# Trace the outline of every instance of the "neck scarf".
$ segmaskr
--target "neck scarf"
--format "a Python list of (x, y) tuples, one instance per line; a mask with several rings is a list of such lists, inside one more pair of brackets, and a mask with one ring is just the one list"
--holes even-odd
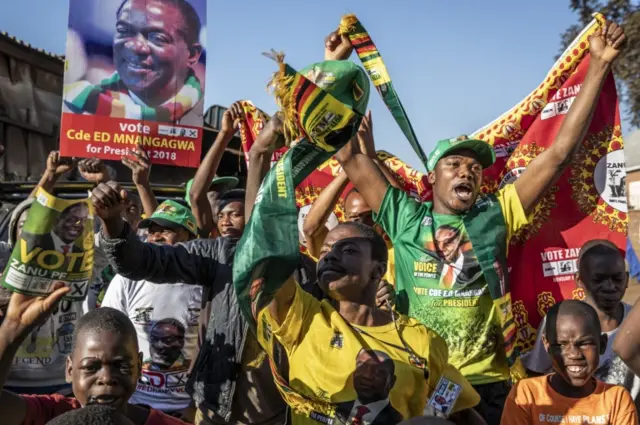
[(66, 86), (64, 90), (65, 105), (74, 113), (107, 116), (118, 118), (166, 122), (175, 122), (179, 120), (197, 104), (203, 98), (203, 92), (200, 82), (191, 70), (185, 82), (176, 95), (157, 107), (137, 104), (122, 81), (118, 73), (114, 72), (109, 78), (103, 80), (97, 85), (93, 85), (86, 81), (80, 81)]

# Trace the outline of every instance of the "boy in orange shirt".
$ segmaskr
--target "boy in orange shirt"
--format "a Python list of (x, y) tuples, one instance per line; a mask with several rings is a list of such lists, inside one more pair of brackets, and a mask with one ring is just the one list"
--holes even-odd
[(599, 358), (606, 346), (606, 336), (601, 334), (600, 323), (596, 312), (591, 306), (580, 301), (567, 300), (553, 306), (548, 312), (544, 340), (544, 345), (552, 361), (554, 373), (521, 381), (513, 387), (507, 399), (501, 421), (501, 425), (548, 424), (564, 423), (616, 425), (637, 425), (638, 421), (635, 405), (628, 391), (622, 387), (606, 384), (592, 377), (599, 364)]

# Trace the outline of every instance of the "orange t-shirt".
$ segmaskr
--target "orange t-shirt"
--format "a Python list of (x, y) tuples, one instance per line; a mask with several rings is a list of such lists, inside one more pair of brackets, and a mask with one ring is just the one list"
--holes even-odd
[(583, 398), (570, 398), (562, 395), (553, 390), (548, 381), (550, 375), (521, 380), (512, 388), (506, 401), (500, 425), (551, 424), (567, 424), (590, 425), (596, 424), (609, 425), (638, 425), (638, 419), (634, 402), (626, 389), (620, 386), (616, 386), (597, 381), (596, 390), (590, 395)]

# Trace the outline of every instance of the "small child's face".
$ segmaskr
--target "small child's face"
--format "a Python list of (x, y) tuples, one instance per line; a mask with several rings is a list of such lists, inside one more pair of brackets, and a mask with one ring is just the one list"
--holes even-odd
[(556, 340), (548, 340), (545, 334), (543, 341), (553, 364), (554, 371), (573, 387), (581, 387), (588, 384), (599, 363), (600, 349), (603, 338), (594, 331), (594, 326), (589, 325), (583, 317), (565, 314), (567, 315), (558, 315), (556, 326)]
[(67, 358), (67, 381), (72, 382), (74, 394), (82, 406), (95, 404), (112, 406), (121, 410), (127, 403), (134, 391), (141, 372), (141, 353), (137, 353), (135, 341), (132, 337), (113, 332), (84, 330), (77, 335), (76, 347), (71, 357)]
[(591, 256), (586, 264), (584, 264), (583, 271), (579, 278), (579, 282), (600, 310), (607, 312), (614, 312), (622, 300), (626, 291), (628, 280), (628, 275), (625, 269), (624, 260), (621, 255), (616, 253), (609, 255), (597, 255)]

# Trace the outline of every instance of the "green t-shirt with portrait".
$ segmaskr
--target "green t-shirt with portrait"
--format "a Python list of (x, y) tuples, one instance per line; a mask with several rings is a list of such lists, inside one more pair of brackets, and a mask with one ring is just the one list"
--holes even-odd
[[(404, 192), (389, 186), (379, 212), (375, 218), (392, 240), (395, 252), (396, 274), (395, 279), (399, 311), (417, 319), (436, 332), (445, 339), (449, 348), (451, 364), (458, 368), (473, 386), (501, 381), (509, 379), (509, 369), (504, 351), (504, 340), (497, 311), (463, 221), (463, 216), (429, 213), (426, 204), (419, 203)], [(507, 185), (496, 194), (505, 222), (508, 240), (516, 231), (527, 223), (527, 218), (513, 185)]]

